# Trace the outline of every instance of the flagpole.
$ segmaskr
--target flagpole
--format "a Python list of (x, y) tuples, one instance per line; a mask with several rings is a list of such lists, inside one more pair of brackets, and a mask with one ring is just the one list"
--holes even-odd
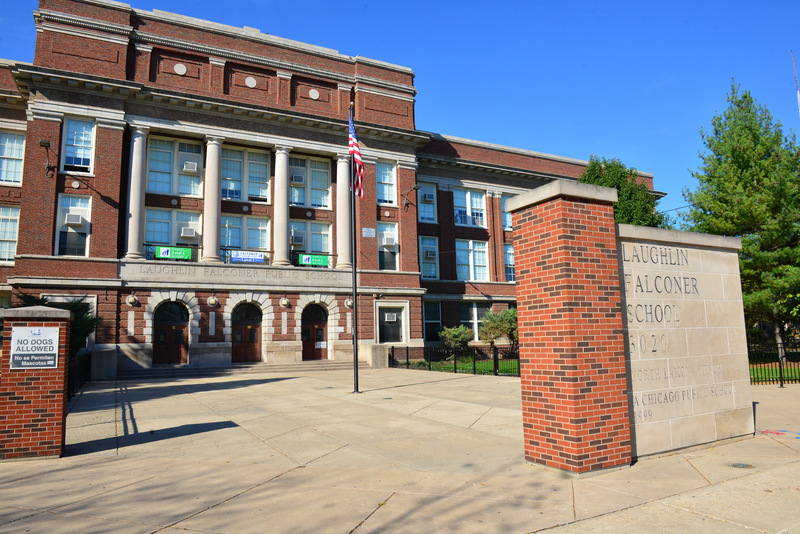
[[(353, 344), (354, 378), (354, 386), (353, 393), (359, 393), (358, 358), (358, 305), (357, 282), (357, 237), (356, 210), (355, 206), (356, 198), (354, 154), (350, 153), (350, 213), (352, 234), (351, 239), (352, 277), (353, 326)], [(350, 123), (352, 123), (354, 103), (351, 101), (349, 110), (350, 118)]]

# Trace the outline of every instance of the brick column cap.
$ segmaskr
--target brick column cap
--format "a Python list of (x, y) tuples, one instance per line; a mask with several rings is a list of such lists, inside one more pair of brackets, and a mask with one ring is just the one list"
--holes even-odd
[(596, 202), (609, 203), (614, 203), (618, 201), (618, 194), (616, 189), (571, 181), (558, 179), (554, 181), (530, 191), (513, 197), (507, 200), (506, 207), (509, 212), (514, 212), (559, 197), (567, 197), (578, 198)]
[(71, 311), (62, 309), (43, 306), (32, 306), (28, 307), (23, 307), (0, 309), (0, 318), (5, 319), (18, 319), (22, 318), (31, 319), (73, 319)]

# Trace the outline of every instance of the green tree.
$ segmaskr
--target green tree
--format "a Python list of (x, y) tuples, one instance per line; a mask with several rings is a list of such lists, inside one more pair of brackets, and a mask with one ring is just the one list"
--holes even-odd
[(690, 229), (705, 233), (741, 237), (742, 248), (739, 254), (744, 306), (748, 324), (752, 325), (759, 321), (771, 324), (779, 341), (783, 341), (787, 324), (797, 316), (800, 297), (800, 155), (793, 136), (784, 136), (780, 122), (774, 120), (766, 107), (757, 103), (748, 91), (741, 91), (733, 82), (726, 112), (713, 116), (711, 132), (700, 131), (707, 153), (700, 152), (702, 166), (692, 175), (700, 182), (696, 191), (684, 190), (684, 196), (691, 206), (684, 216)]
[(510, 308), (499, 313), (489, 312), (483, 317), (483, 325), (479, 332), (479, 338), (493, 346), (498, 339), (505, 338), (514, 350), (518, 347), (517, 309)]
[(461, 325), (455, 327), (444, 327), (439, 333), (441, 339), (445, 347), (452, 348), (456, 353), (463, 351), (474, 338), (474, 334), (471, 328)]
[(633, 168), (628, 168), (618, 159), (601, 159), (593, 155), (584, 171), (579, 178), (579, 182), (617, 189), (618, 193), (618, 201), (614, 206), (614, 217), (616, 223), (644, 226), (668, 228), (672, 226), (670, 218), (664, 214), (656, 211), (657, 199), (644, 183), (639, 182), (639, 173)]

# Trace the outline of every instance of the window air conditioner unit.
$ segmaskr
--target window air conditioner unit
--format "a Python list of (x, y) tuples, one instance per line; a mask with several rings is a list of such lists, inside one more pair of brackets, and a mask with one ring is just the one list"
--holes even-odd
[(422, 202), (425, 203), (433, 203), (435, 200), (435, 194), (433, 193), (424, 193), (422, 196)]
[(304, 175), (291, 175), (291, 184), (294, 185), (304, 185), (305, 179)]
[(436, 250), (431, 248), (426, 248), (428, 249), (424, 249), (423, 253), (424, 259), (436, 259), (437, 255)]
[(183, 163), (182, 172), (186, 174), (198, 174), (198, 163), (194, 161), (184, 161)]
[(291, 236), (291, 245), (296, 245), (303, 246), (305, 243), (305, 235), (302, 231), (297, 233), (293, 233)]
[(385, 313), (385, 321), (388, 322), (396, 322), (397, 320), (397, 314), (395, 313)]
[(81, 226), (83, 223), (83, 219), (80, 214), (70, 213), (66, 213), (64, 224), (67, 226)]
[(188, 227), (183, 227), (180, 234), (182, 238), (195, 238), (196, 236), (196, 231), (194, 228)]
[(382, 246), (387, 247), (392, 247), (396, 245), (396, 240), (394, 236), (384, 236), (382, 239)]

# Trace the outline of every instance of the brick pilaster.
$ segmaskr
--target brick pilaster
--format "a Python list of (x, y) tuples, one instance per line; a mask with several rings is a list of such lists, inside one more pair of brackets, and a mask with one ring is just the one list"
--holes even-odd
[[(2, 373), (0, 380), (0, 459), (54, 456), (60, 456), (65, 445), (66, 411), (68, 388), (67, 377), (71, 311), (44, 307), (3, 309), (2, 314), (4, 320), (1, 363)], [(14, 328), (29, 328), (34, 327), (59, 327), (59, 348), (56, 368), (40, 369), (11, 369), (11, 337)]]
[(613, 211), (617, 191), (589, 185), (558, 181), (510, 200), (507, 207), (514, 212), (514, 247), (516, 264), (524, 438), (525, 454), (528, 461), (579, 473), (631, 463), (631, 427), (629, 417), (620, 285)]

